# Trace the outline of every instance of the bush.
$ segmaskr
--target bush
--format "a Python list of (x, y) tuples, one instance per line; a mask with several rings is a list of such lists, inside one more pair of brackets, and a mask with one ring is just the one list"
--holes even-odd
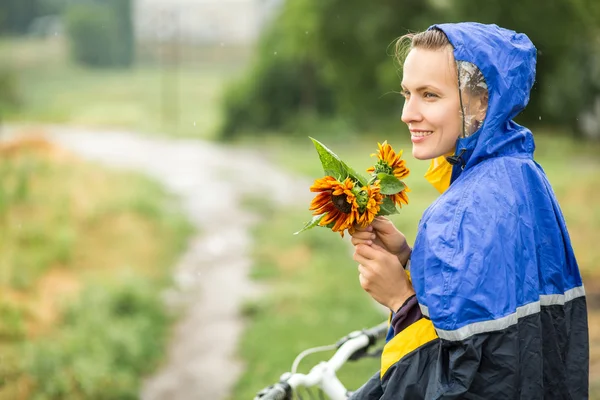
[(138, 399), (140, 377), (151, 372), (162, 355), (169, 321), (157, 295), (158, 285), (137, 278), (129, 277), (122, 282), (106, 285), (92, 284), (84, 289), (82, 299), (67, 310), (60, 332), (54, 339), (29, 343), (25, 364), (28, 374), (33, 380), (37, 399)]
[(71, 44), (72, 54), (75, 60), (85, 65), (97, 67), (128, 66), (132, 63), (134, 50), (130, 0), (112, 0), (107, 3), (92, 2), (74, 5), (69, 8), (66, 15), (66, 25)]
[(132, 14), (132, 0), (104, 0), (113, 12), (113, 16), (116, 26), (116, 33), (118, 40), (118, 44), (116, 47), (116, 65), (123, 66), (129, 66), (133, 63), (135, 49)]
[(18, 34), (22, 34), (26, 33), (28, 24), (36, 17), (38, 16), (38, 0), (0, 0), (0, 33)]
[[(311, 63), (298, 64), (290, 60), (279, 59), (264, 64), (250, 77), (233, 85), (225, 95), (223, 104), (225, 113), (224, 124), (221, 131), (221, 138), (230, 139), (242, 132), (247, 131), (255, 132), (279, 129), (283, 127), (293, 131), (295, 126), (300, 123), (299, 119), (302, 115), (314, 113), (323, 116), (333, 115), (334, 109), (332, 92), (325, 84)], [(306, 79), (300, 79), (303, 75)]]
[(407, 27), (425, 26), (433, 19), (429, 3), (418, 0), (402, 2), (387, 2), (374, 10), (363, 0), (291, 0), (283, 3), (280, 15), (276, 16), (260, 40), (257, 57), (244, 81), (228, 88), (223, 105), (225, 122), (220, 133), (222, 138), (229, 138), (242, 133), (275, 130), (289, 133), (295, 131), (299, 125), (307, 125), (301, 120), (306, 116), (313, 120), (317, 118), (338, 121), (349, 128), (362, 129), (379, 124), (382, 119), (396, 117), (395, 112), (401, 108), (401, 95), (385, 96), (400, 86), (393, 59), (387, 46)]
[(17, 75), (14, 71), (1, 66), (0, 67), (0, 122), (2, 121), (2, 117), (8, 112), (15, 110), (19, 106), (20, 102), (19, 88), (18, 86)]
[(71, 7), (67, 13), (67, 31), (70, 38), (72, 55), (76, 61), (85, 65), (101, 67), (115, 65), (116, 59), (118, 38), (116, 35), (116, 24), (112, 16), (111, 10), (104, 6), (96, 4), (81, 4)]
[[(333, 109), (338, 117), (360, 130), (379, 129), (397, 118), (402, 105), (401, 97), (393, 93), (399, 90), (399, 81), (391, 55), (395, 38), (409, 31), (422, 31), (433, 23), (465, 21), (492, 23), (527, 34), (538, 48), (537, 78), (531, 94), (530, 104), (518, 118), (518, 122), (537, 123), (543, 117), (544, 123), (559, 124), (576, 128), (582, 115), (593, 111), (595, 100), (600, 94), (600, 85), (595, 68), (598, 49), (600, 2), (590, 0), (553, 2), (542, 8), (537, 0), (489, 0), (483, 8), (479, 0), (433, 1), (409, 0), (398, 2), (383, 2), (373, 9), (366, 0), (290, 0), (283, 3), (281, 11), (261, 38), (257, 61), (248, 74), (250, 83), (232, 86), (224, 104), (226, 122), (221, 133), (224, 138), (247, 131), (272, 130), (286, 131), (299, 113), (329, 118), (326, 113)], [(329, 94), (326, 111), (318, 106), (307, 107), (298, 101), (299, 93), (311, 86), (318, 89), (308, 92), (318, 95), (320, 88)], [(312, 81), (304, 76), (299, 65), (310, 65), (313, 72)], [(274, 96), (270, 89), (276, 86), (280, 89)], [(284, 68), (285, 74), (273, 73)]]

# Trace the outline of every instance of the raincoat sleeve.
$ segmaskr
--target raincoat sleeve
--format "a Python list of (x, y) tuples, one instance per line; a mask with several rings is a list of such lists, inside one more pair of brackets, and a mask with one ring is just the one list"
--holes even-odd
[[(474, 215), (467, 209), (461, 217), (461, 221), (453, 227), (451, 221), (440, 221), (430, 220), (425, 228), (429, 232), (424, 237), (432, 243), (416, 243), (415, 247), (426, 248), (413, 254), (411, 270), (420, 269), (419, 273), (412, 272), (413, 282), (417, 291), (417, 301), (411, 306), (420, 308), (420, 318), (398, 331), (385, 345), (381, 359), (381, 368), (378, 379), (373, 378), (354, 395), (353, 399), (419, 399), (518, 398), (515, 387), (502, 381), (502, 377), (510, 377), (514, 372), (515, 359), (518, 355), (519, 336), (502, 332), (489, 332), (474, 336), (467, 321), (494, 321), (498, 316), (494, 307), (486, 307), (491, 302), (505, 302), (499, 309), (515, 309), (516, 305), (500, 292), (481, 282), (502, 280), (502, 291), (509, 293), (515, 291), (515, 279), (507, 276), (514, 273), (514, 267), (504, 256), (507, 246), (516, 246), (499, 239), (496, 224), (485, 224), (476, 229), (467, 220)], [(498, 350), (494, 360), (486, 360), (483, 349), (490, 346)], [(510, 229), (514, 221), (503, 221), (504, 229)], [(401, 309), (397, 314), (410, 314), (411, 310)], [(496, 220), (496, 215), (486, 215), (492, 220)], [(483, 217), (478, 211), (477, 221)]]

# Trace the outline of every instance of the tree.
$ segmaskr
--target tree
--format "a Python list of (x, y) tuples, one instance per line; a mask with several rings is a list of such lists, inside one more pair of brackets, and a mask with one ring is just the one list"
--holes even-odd
[(100, 67), (124, 67), (132, 65), (134, 53), (134, 44), (131, 5), (131, 0), (89, 0), (82, 3), (73, 5), (67, 8), (66, 19), (67, 31), (70, 39), (73, 56), (77, 61), (85, 65)]
[(527, 34), (538, 49), (537, 79), (531, 94), (531, 101), (519, 119), (527, 122), (538, 121), (543, 116), (545, 122), (559, 123), (575, 127), (579, 115), (594, 104), (600, 93), (599, 71), (600, 3), (595, 0), (558, 0), (542, 4), (536, 0), (490, 0), (483, 3), (478, 0), (380, 0), (375, 3), (364, 0), (287, 0), (280, 13), (261, 39), (257, 59), (244, 81), (231, 87), (224, 104), (226, 119), (223, 134), (232, 135), (241, 130), (285, 130), (297, 116), (307, 114), (328, 117), (334, 113), (360, 128), (399, 117), (402, 101), (394, 92), (399, 88), (399, 71), (392, 58), (394, 40), (408, 31), (422, 31), (434, 23), (465, 21), (492, 23)]
[(0, 33), (18, 34), (22, 34), (26, 33), (29, 25), (33, 19), (39, 16), (39, 0), (0, 0)]
[(420, 29), (433, 21), (435, 12), (428, 2), (417, 0), (398, 1), (380, 0), (375, 7), (365, 0), (288, 0), (261, 39), (254, 64), (244, 80), (233, 85), (226, 94), (224, 103), (225, 123), (221, 135), (229, 137), (241, 130), (254, 130), (285, 129), (294, 123), (299, 115), (314, 115), (328, 117), (335, 113), (354, 125), (363, 127), (380, 118), (389, 118), (401, 108), (401, 97), (393, 94), (400, 86), (390, 46), (396, 38), (408, 29)]

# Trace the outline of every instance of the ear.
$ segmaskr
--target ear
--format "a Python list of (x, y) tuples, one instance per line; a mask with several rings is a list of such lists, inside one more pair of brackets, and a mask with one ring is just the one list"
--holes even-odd
[(478, 97), (477, 102), (477, 106), (475, 110), (476, 112), (476, 120), (481, 122), (482, 124), (485, 119), (487, 113), (488, 103), (488, 96), (487, 92), (483, 95)]

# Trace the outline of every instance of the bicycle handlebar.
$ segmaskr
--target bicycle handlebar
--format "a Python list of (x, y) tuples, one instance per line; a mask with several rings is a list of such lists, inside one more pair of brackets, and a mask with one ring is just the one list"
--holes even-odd
[(335, 375), (336, 371), (347, 361), (362, 358), (366, 353), (368, 348), (380, 339), (384, 338), (388, 330), (387, 321), (374, 327), (360, 331), (354, 331), (342, 338), (336, 343), (337, 351), (327, 362), (322, 362), (313, 367), (308, 374), (292, 373), (286, 373), (282, 375), (279, 382), (264, 389), (257, 394), (254, 400), (287, 400), (292, 398), (293, 390), (301, 386), (308, 387), (319, 386), (331, 399), (340, 400), (346, 399), (348, 395), (347, 390)]
[(292, 390), (290, 386), (287, 382), (280, 382), (268, 387), (259, 392), (255, 398), (255, 399), (266, 400), (285, 400), (291, 398)]

